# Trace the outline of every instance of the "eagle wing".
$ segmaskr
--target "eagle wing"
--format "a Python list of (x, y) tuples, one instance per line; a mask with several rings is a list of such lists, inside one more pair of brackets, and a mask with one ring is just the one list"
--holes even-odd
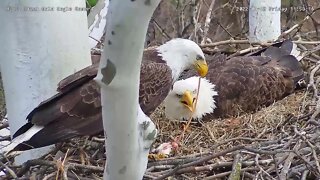
[[(66, 78), (59, 83), (59, 88), (60, 92), (51, 98), (43, 102), (28, 115), (28, 122), (15, 133), (13, 137), (17, 137), (25, 132), (34, 125), (43, 126), (45, 127), (37, 133), (28, 141), (16, 147), (16, 150), (21, 149), (25, 150), (36, 147), (40, 147), (52, 144), (67, 139), (81, 135), (94, 135), (103, 131), (101, 105), (100, 87), (93, 79), (97, 73), (95, 66), (90, 66)], [(172, 85), (172, 79), (171, 70), (166, 64), (156, 63), (143, 63), (141, 67), (140, 79), (139, 102), (142, 109), (146, 115), (150, 115), (161, 103), (165, 98), (170, 90)]]
[(96, 77), (98, 71), (99, 65), (100, 64), (96, 63), (82, 69), (73, 74), (70, 75), (63, 79), (58, 83), (58, 87), (57, 90), (59, 92), (66, 92), (71, 89), (76, 88), (74, 87), (80, 86)]
[(289, 94), (294, 90), (295, 86), (292, 69), (282, 66), (278, 61), (269, 57), (253, 56), (249, 57), (234, 57), (225, 62), (224, 67), (208, 72), (207, 78), (216, 85), (216, 89), (219, 95), (215, 98), (216, 100), (217, 107), (214, 112), (214, 115), (219, 117), (234, 116), (238, 115), (243, 112), (247, 112), (254, 111), (262, 106), (267, 106)]
[(140, 81), (139, 98), (139, 102), (142, 109), (147, 116), (149, 116), (162, 102), (166, 97), (171, 89), (173, 80), (172, 77), (172, 73), (170, 68), (166, 64), (160, 63), (149, 63), (144, 65), (141, 69)]

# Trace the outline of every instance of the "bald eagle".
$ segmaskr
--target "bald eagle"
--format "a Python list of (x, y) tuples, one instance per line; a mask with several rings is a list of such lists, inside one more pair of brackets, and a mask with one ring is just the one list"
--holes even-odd
[(275, 46), (271, 46), (261, 51), (245, 56), (228, 58), (224, 55), (218, 54), (207, 60), (209, 68), (209, 71), (206, 77), (201, 79), (200, 89), (196, 108), (194, 108), (195, 99), (198, 89), (198, 78), (192, 70), (182, 75), (181, 80), (174, 83), (173, 88), (168, 95), (164, 103), (166, 116), (175, 119), (189, 119), (193, 110), (192, 118), (195, 119), (209, 120), (215, 118), (233, 117), (245, 112), (253, 112), (264, 106), (268, 106), (276, 101), (281, 99), (288, 95), (294, 91), (299, 81), (304, 78), (304, 73), (297, 58), (298, 56), (295, 44), (291, 41), (287, 40)]
[[(12, 150), (17, 151), (21, 151), (50, 145), (73, 137), (87, 135), (94, 135), (104, 131), (102, 121), (100, 88), (94, 79), (96, 77), (99, 65), (96, 63), (73, 74), (67, 77), (60, 82), (58, 86), (59, 93), (47, 100), (43, 102), (30, 113), (27, 117), (28, 122), (24, 125), (13, 135), (12, 143), (3, 151), (8, 152)], [(152, 113), (165, 98), (169, 92), (173, 83), (183, 71), (192, 68), (196, 70), (200, 76), (205, 76), (208, 70), (204, 55), (201, 49), (195, 42), (185, 39), (174, 39), (156, 48), (150, 48), (144, 51), (143, 60), (141, 66), (140, 78), (139, 99), (140, 106), (144, 113), (148, 116)]]

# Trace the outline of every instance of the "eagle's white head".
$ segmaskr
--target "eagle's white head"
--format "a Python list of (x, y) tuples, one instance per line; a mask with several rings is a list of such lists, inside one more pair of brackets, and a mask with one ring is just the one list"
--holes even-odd
[(177, 80), (180, 75), (183, 71), (191, 68), (194, 66), (201, 77), (203, 77), (207, 74), (208, 70), (208, 68), (203, 51), (201, 49), (196, 43), (190, 40), (186, 39), (176, 38), (177, 39), (173, 39), (158, 47), (157, 50), (164, 61), (166, 61), (168, 66), (172, 69), (172, 74), (174, 81)]
[(167, 117), (181, 120), (184, 119), (188, 120), (193, 112), (192, 119), (201, 119), (205, 115), (212, 112), (216, 107), (214, 97), (218, 95), (217, 91), (215, 91), (215, 85), (211, 83), (206, 78), (201, 78), (200, 90), (197, 103), (196, 108), (194, 108), (196, 96), (197, 96), (198, 86), (199, 77), (194, 76), (184, 80), (180, 80), (174, 83), (173, 88), (169, 93), (164, 102), (165, 108), (165, 112)]

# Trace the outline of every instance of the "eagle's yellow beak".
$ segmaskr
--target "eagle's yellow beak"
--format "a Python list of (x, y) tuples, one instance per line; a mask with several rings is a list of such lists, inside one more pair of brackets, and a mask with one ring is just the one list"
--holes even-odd
[(194, 64), (195, 68), (200, 76), (203, 77), (205, 77), (207, 74), (208, 70), (208, 66), (205, 60), (203, 59), (198, 59)]
[(194, 111), (194, 104), (193, 104), (195, 99), (193, 97), (191, 92), (187, 90), (188, 91), (185, 91), (181, 98), (180, 102), (185, 106), (192, 112)]

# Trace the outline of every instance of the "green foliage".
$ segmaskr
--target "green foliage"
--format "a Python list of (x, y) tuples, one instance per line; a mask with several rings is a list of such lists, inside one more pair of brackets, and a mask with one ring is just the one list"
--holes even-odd
[(93, 7), (97, 4), (98, 0), (86, 0), (86, 3), (89, 8)]

